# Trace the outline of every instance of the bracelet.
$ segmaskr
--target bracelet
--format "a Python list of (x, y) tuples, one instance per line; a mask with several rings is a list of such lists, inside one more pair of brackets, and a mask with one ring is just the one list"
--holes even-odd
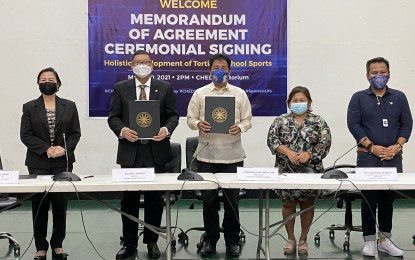
[(397, 142), (396, 141), (395, 145), (399, 146), (399, 151), (403, 150), (403, 145), (401, 143)]
[(366, 148), (368, 150), (369, 154), (372, 154), (372, 149), (374, 144), (373, 143), (372, 141)]

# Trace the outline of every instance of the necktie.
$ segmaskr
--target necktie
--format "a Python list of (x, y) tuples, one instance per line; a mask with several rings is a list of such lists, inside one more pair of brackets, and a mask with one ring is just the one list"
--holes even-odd
[(139, 98), (139, 100), (147, 100), (145, 89), (146, 85), (139, 85), (139, 86), (141, 90)]

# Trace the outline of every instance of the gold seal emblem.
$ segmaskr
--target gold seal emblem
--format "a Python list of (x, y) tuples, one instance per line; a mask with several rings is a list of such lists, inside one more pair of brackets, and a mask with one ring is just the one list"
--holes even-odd
[(150, 126), (152, 122), (152, 118), (150, 114), (146, 112), (140, 112), (136, 117), (136, 121), (137, 125), (143, 128), (149, 127)]
[(227, 118), (227, 110), (225, 108), (221, 107), (216, 107), (212, 112), (212, 118), (215, 122), (219, 123), (223, 123)]

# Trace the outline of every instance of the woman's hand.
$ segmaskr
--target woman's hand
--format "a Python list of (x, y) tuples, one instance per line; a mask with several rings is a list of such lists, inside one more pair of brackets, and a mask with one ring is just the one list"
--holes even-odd
[(59, 146), (52, 146), (48, 148), (47, 153), (48, 158), (55, 158), (60, 157), (64, 155), (65, 155), (65, 149), (63, 147)]
[(53, 158), (53, 154), (54, 146), (53, 148), (52, 146), (48, 148), (46, 152), (47, 152), (47, 157), (49, 158)]
[(299, 156), (299, 162), (303, 164), (310, 160), (311, 156), (309, 152), (302, 152), (298, 154)]
[(299, 165), (300, 163), (300, 158), (299, 154), (291, 150), (290, 151), (286, 153), (286, 155), (290, 161), (293, 165)]
[(56, 157), (60, 157), (65, 155), (65, 149), (63, 147), (59, 146), (55, 146), (55, 149)]

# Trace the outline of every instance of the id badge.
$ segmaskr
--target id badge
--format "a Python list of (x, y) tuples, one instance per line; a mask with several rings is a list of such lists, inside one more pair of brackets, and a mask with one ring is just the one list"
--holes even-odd
[(388, 127), (388, 120), (387, 119), (383, 119), (383, 127)]

